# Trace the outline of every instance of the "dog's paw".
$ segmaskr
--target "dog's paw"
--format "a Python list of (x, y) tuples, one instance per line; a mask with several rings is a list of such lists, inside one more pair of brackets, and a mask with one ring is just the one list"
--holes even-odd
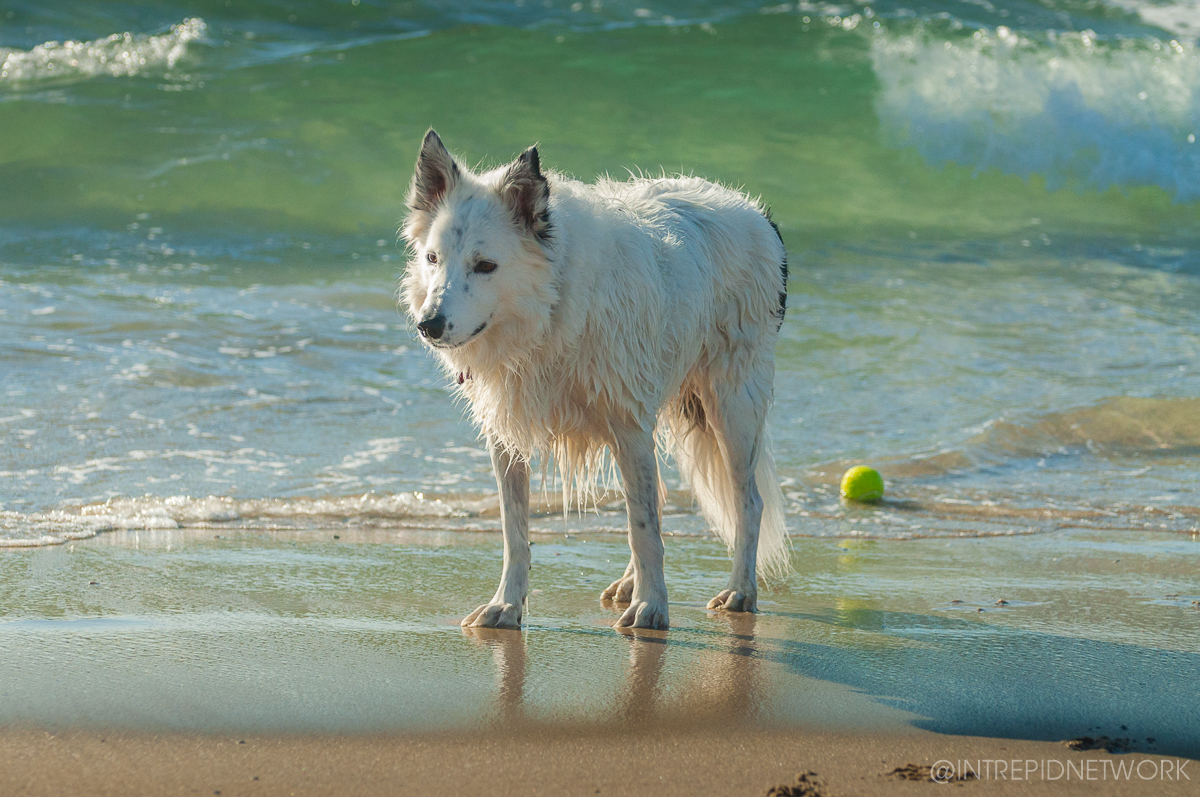
[(737, 612), (755, 612), (757, 608), (757, 597), (754, 592), (725, 589), (707, 603), (707, 608), (711, 610), (723, 610)]
[(464, 627), (485, 628), (519, 628), (522, 620), (522, 606), (509, 603), (488, 603), (480, 606), (461, 621), (460, 625)]
[(634, 580), (632, 576), (628, 576), (615, 581), (601, 593), (601, 601), (611, 601), (617, 603), (629, 603), (631, 599), (634, 586)]
[(629, 606), (613, 626), (619, 628), (639, 628), (663, 630), (667, 630), (669, 626), (667, 605), (665, 601), (660, 602), (633, 600)]

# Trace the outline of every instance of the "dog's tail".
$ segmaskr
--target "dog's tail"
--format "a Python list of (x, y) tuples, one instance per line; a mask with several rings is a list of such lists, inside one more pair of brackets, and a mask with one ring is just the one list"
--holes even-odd
[[(676, 458), (682, 474), (688, 482), (704, 517), (730, 549), (734, 547), (739, 506), (732, 474), (716, 437), (704, 429), (693, 427), (675, 437)], [(757, 555), (757, 574), (764, 579), (782, 579), (790, 570), (791, 545), (786, 530), (784, 497), (778, 479), (768, 437), (764, 427), (755, 472), (755, 479), (763, 504)]]

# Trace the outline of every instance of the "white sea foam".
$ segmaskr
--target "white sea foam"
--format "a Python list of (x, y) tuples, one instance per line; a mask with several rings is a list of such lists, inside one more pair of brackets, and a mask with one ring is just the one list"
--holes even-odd
[[(1196, 534), (1200, 509), (1176, 504), (1176, 495), (1161, 496), (1152, 504), (1072, 499), (1028, 489), (1008, 494), (997, 491), (948, 495), (941, 488), (908, 483), (903, 474), (965, 461), (961, 452), (946, 452), (954, 456), (887, 462), (886, 470), (898, 478), (900, 494), (872, 507), (847, 505), (837, 499), (836, 479), (846, 463), (830, 463), (808, 473), (806, 489), (786, 491), (789, 530), (792, 536), (905, 540), (936, 537), (982, 537), (1041, 533), (1066, 527), (1132, 529)], [(244, 499), (221, 496), (193, 497), (187, 496), (120, 498), (75, 508), (36, 512), (0, 511), (0, 548), (23, 548), (56, 545), (92, 537), (102, 532), (129, 530), (221, 529), (246, 531), (308, 531), (329, 529), (499, 531), (499, 500), (495, 494), (454, 493), (434, 496), (416, 492), (372, 493), (352, 496)], [(617, 496), (601, 509), (564, 521), (556, 496), (544, 496), (536, 505), (531, 529), (538, 534), (569, 532), (625, 533)], [(664, 532), (669, 536), (707, 534), (687, 492), (670, 491), (664, 516)], [(1090, 423), (1077, 414), (1066, 419), (1082, 435), (1092, 434)], [(1026, 436), (1046, 438), (1059, 419), (1051, 419), (1043, 430), (1026, 430)], [(1003, 446), (1022, 430), (1012, 426), (998, 430)]]
[(92, 537), (103, 531), (191, 528), (219, 525), (235, 528), (308, 528), (338, 522), (354, 522), (378, 525), (416, 523), (491, 514), (496, 499), (483, 496), (427, 498), (422, 493), (368, 494), (363, 495), (309, 499), (305, 498), (240, 499), (214, 496), (202, 497), (181, 496), (114, 499), (73, 509), (30, 513), (0, 510), (0, 547), (22, 547), (51, 545)]
[(1025, 176), (1042, 174), (1052, 189), (1067, 184), (1103, 190), (1113, 186), (1157, 185), (1182, 202), (1200, 200), (1200, 51), (1191, 41), (1145, 39), (1104, 42), (1091, 33), (1048, 34), (1030, 39), (1001, 26), (969, 36), (942, 36), (921, 28), (904, 34), (882, 33), (872, 40), (871, 57), (881, 88), (875, 104), (882, 123), (893, 144), (915, 146), (929, 162), (951, 162)]
[(1163, 2), (1159, 0), (1106, 0), (1109, 4), (1137, 14), (1144, 22), (1181, 37), (1194, 39), (1200, 35), (1200, 0), (1176, 0), (1172, 2)]
[(191, 18), (171, 27), (169, 32), (157, 35), (140, 35), (124, 32), (93, 41), (46, 42), (27, 51), (0, 47), (0, 82), (14, 82), (66, 77), (131, 76), (154, 70), (172, 69), (187, 52), (189, 43), (204, 36), (207, 26), (201, 18)]

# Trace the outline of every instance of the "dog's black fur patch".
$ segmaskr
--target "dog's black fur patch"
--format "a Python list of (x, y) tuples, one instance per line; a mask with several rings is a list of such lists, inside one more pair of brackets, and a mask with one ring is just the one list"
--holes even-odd
[(786, 309), (788, 284), (789, 276), (787, 252), (786, 247), (779, 229), (777, 225), (772, 218), (770, 208), (764, 208), (764, 216), (774, 231), (784, 248), (784, 252), (781, 264), (782, 289), (779, 295), (779, 307), (777, 316), (779, 320), (780, 327), (785, 317)]

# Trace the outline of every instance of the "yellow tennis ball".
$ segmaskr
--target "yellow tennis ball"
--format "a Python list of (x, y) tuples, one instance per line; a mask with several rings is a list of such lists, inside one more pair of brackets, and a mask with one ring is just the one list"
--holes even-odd
[(841, 481), (840, 489), (842, 497), (850, 500), (864, 502), (876, 502), (882, 498), (884, 491), (884, 482), (880, 474), (875, 470), (867, 466), (855, 466), (846, 471)]

